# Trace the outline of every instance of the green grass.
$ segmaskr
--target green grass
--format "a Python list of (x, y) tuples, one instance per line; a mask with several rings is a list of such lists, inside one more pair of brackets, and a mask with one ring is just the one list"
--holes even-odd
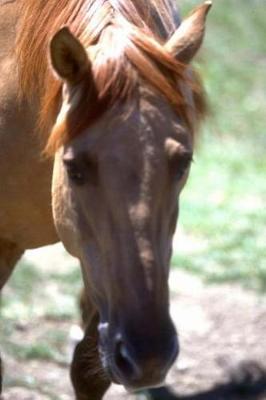
[(4, 290), (2, 301), (0, 335), (1, 348), (5, 354), (19, 361), (36, 360), (50, 361), (61, 365), (65, 365), (67, 361), (66, 346), (68, 342), (69, 324), (79, 322), (78, 301), (78, 296), (82, 285), (79, 264), (75, 261), (66, 268), (55, 272), (51, 272), (52, 270), (45, 271), (30, 263), (26, 262), (22, 259), (19, 263), (15, 271)]
[(9, 282), (8, 287), (5, 291), (2, 301), (2, 307), (1, 311), (2, 316), (14, 321), (18, 318), (29, 322), (33, 316), (54, 320), (70, 320), (77, 315), (77, 298), (81, 285), (81, 276), (79, 267), (74, 261), (73, 268), (69, 268), (61, 273), (51, 272), (45, 273), (36, 266), (22, 260), (17, 267)]
[[(224, 0), (221, 2), (216, 0), (209, 15), (206, 38), (200, 57), (200, 71), (206, 86), (212, 114), (203, 131), (195, 157), (196, 161), (192, 168), (191, 177), (182, 197), (180, 225), (186, 236), (194, 243), (201, 243), (201, 246), (189, 246), (176, 252), (173, 261), (176, 265), (201, 275), (210, 281), (239, 281), (247, 287), (266, 291), (266, 182), (265, 178), (266, 168), (266, 137), (265, 133), (266, 121), (265, 113), (266, 107), (265, 85), (266, 79), (266, 50), (265, 31), (266, 9), (263, 1)], [(199, 2), (191, 1), (183, 1), (186, 10)]]

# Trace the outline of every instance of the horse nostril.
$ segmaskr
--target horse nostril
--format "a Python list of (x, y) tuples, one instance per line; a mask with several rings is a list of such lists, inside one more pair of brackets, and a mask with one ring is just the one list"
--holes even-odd
[(127, 347), (123, 341), (120, 336), (116, 339), (114, 354), (114, 360), (116, 367), (118, 370), (119, 374), (121, 374), (129, 380), (134, 380), (139, 378), (141, 374), (140, 371), (138, 367), (132, 358), (129, 352)]

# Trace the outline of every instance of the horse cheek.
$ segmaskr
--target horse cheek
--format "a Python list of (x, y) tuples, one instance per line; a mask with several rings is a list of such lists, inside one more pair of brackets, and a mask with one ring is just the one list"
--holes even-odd
[(60, 149), (55, 156), (52, 184), (52, 205), (54, 222), (58, 235), (64, 246), (69, 253), (75, 257), (79, 257), (79, 232), (75, 223), (77, 220), (76, 213), (71, 194), (70, 188), (68, 183), (61, 156), (62, 152)]

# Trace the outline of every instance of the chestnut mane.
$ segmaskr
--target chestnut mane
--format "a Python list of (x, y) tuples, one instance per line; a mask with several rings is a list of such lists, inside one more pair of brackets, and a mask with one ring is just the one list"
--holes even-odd
[(86, 93), (91, 83), (85, 79), (84, 86), (84, 95), (74, 114), (67, 123), (71, 128), (58, 130), (50, 135), (47, 146), (48, 152), (53, 153), (61, 145), (80, 133), (82, 128), (100, 117), (117, 102), (129, 100), (138, 84), (146, 82), (167, 98), (182, 118), (189, 123), (191, 110), (180, 88), (179, 82), (184, 82), (190, 86), (194, 95), (196, 109), (195, 120), (199, 121), (205, 112), (204, 92), (195, 74), (188, 80), (185, 73), (185, 66), (179, 62), (166, 51), (163, 45), (178, 26), (178, 16), (168, 0), (20, 0), (20, 19), (17, 38), (17, 52), (21, 94), (27, 98), (37, 96), (40, 106), (39, 126), (42, 131), (49, 132), (54, 123), (60, 106), (62, 82), (55, 78), (49, 65), (48, 50), (51, 38), (62, 26), (68, 26), (73, 34), (77, 36), (86, 49), (97, 43), (99, 50), (92, 61), (95, 95), (93, 104)]

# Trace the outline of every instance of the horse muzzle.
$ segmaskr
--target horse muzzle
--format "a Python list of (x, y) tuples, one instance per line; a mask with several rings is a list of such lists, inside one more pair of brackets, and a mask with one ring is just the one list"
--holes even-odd
[(133, 338), (120, 331), (112, 335), (108, 331), (108, 324), (99, 324), (100, 342), (100, 352), (103, 366), (113, 382), (123, 385), (129, 391), (152, 387), (156, 387), (162, 385), (169, 370), (178, 355), (179, 347), (176, 333), (173, 327), (164, 329), (160, 332), (155, 332), (147, 336), (141, 335)]

